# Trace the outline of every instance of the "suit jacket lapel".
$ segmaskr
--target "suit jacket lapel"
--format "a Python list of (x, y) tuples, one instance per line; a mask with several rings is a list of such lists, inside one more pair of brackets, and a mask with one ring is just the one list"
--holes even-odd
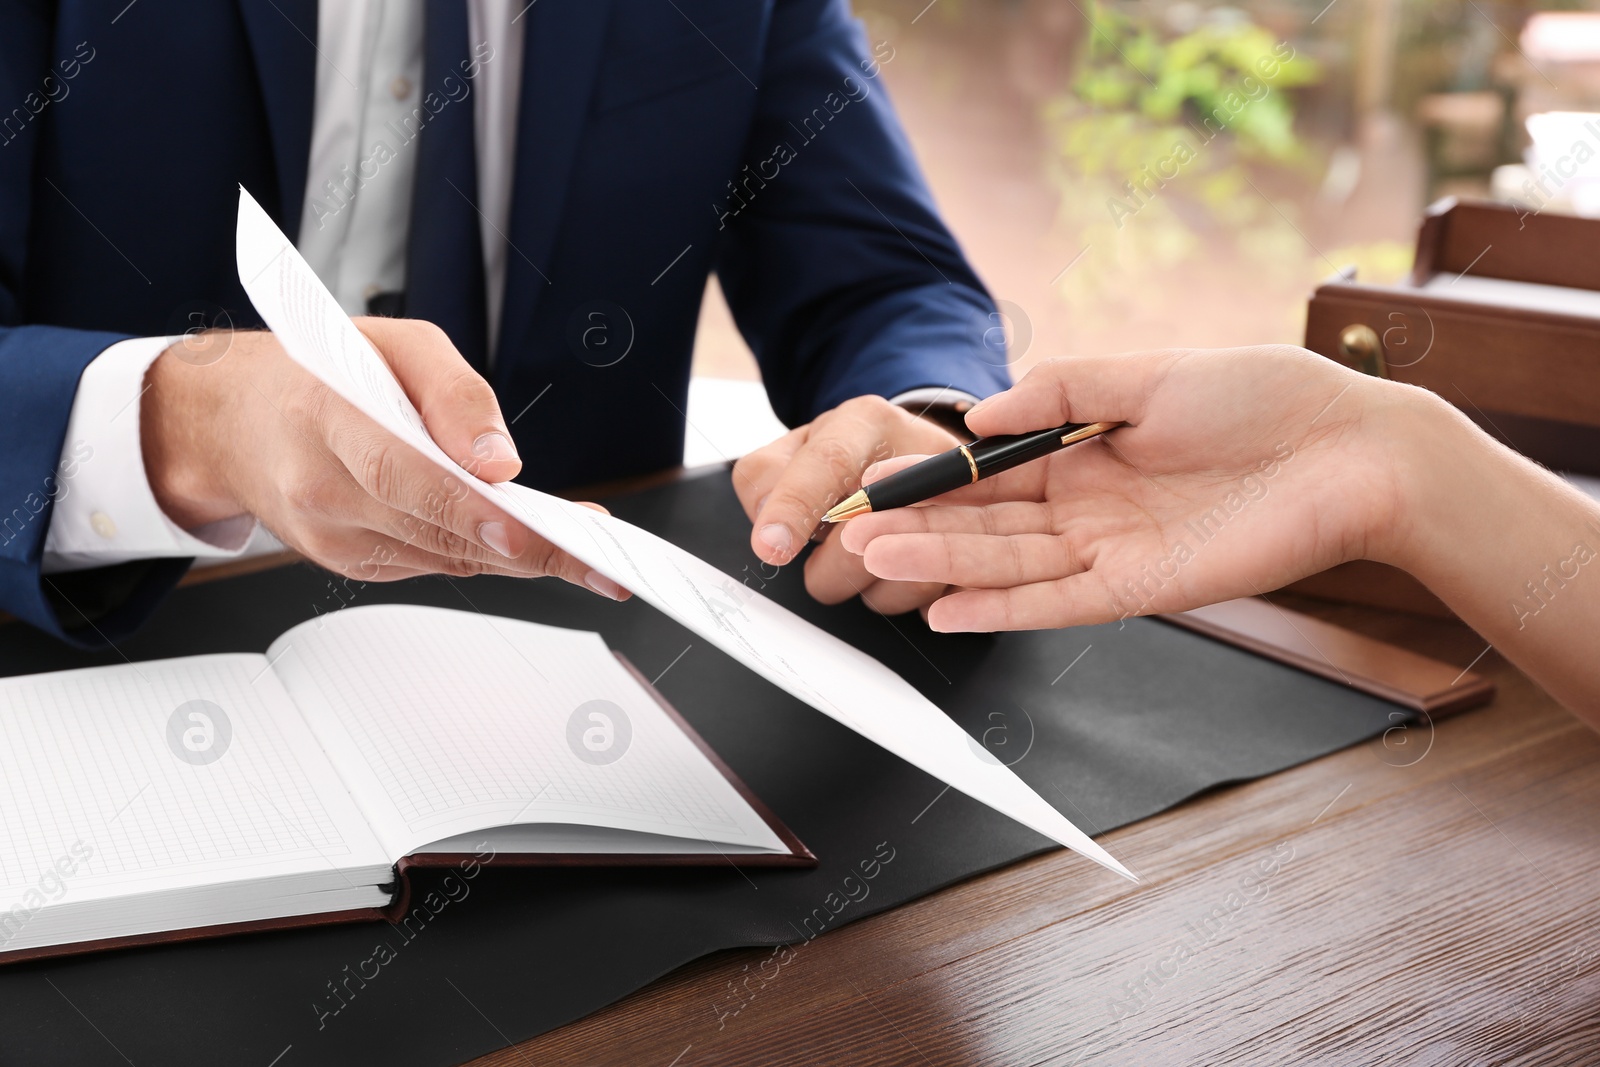
[(292, 237), (297, 236), (304, 202), (313, 116), (316, 76), (317, 0), (238, 0), (257, 70), (273, 144), (279, 192), (280, 226)]
[[(576, 151), (587, 116), (590, 99), (603, 49), (610, 0), (540, 0), (527, 8), (522, 82), (517, 122), (516, 167), (508, 237), (512, 246), (508, 256), (506, 291), (500, 331), (500, 353), (522, 342), (538, 301), (551, 284), (549, 264)], [(497, 358), (497, 367), (504, 367), (507, 361)]]

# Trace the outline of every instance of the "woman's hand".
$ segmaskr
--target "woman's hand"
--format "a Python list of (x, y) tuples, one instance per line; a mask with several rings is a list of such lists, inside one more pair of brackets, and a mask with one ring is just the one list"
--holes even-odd
[(1072, 422), (1126, 421), (1124, 428), (947, 495), (931, 505), (866, 515), (846, 523), (842, 540), (881, 579), (946, 583), (963, 587), (932, 604), (927, 621), (936, 630), (994, 630), (1096, 623), (1134, 614), (1176, 611), (1272, 589), (1349, 559), (1370, 558), (1411, 572), (1491, 644), (1575, 713), (1600, 729), (1600, 573), (1600, 504), (1553, 474), (1502, 446), (1437, 396), (1419, 388), (1364, 376), (1296, 348), (1161, 352), (1052, 361), (968, 414), (968, 426), (979, 435), (1017, 433)]
[[(1052, 360), (1035, 368), (1018, 385), (969, 412), (967, 426), (979, 436), (1020, 433), (1069, 422), (1124, 421), (1122, 429), (939, 498), (933, 505), (871, 514), (847, 522), (841, 541), (880, 579), (958, 586), (928, 609), (934, 630), (996, 630), (1067, 626), (1177, 610), (1273, 589), (1349, 559), (1390, 557), (1400, 511), (1392, 431), (1415, 390), (1377, 381), (1300, 349), (1271, 346), (1245, 349), (1172, 351)], [(869, 470), (868, 481), (921, 458), (903, 457)]]

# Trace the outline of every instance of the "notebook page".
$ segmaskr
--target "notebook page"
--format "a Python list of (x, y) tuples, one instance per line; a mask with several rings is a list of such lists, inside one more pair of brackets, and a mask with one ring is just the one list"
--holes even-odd
[(373, 605), (332, 612), (287, 631), (268, 651), (273, 667), (391, 853), (400, 856), (442, 839), (502, 825), (552, 823), (605, 827), (787, 852), (775, 834), (610, 652), (600, 635), (468, 612), (406, 605)]
[(241, 281), (253, 304), (291, 356), (357, 408), (436, 463), (458, 484), (491, 500), (532, 530), (618, 583), (785, 690), (940, 780), (1133, 881), (1133, 875), (996, 759), (983, 760), (965, 732), (929, 700), (882, 664), (812, 625), (682, 549), (621, 520), (516, 484), (486, 484), (459, 468), (429, 436), (418, 413), (387, 366), (255, 200), (241, 187), (236, 253)]
[[(261, 655), (214, 655), (0, 679), (0, 914), (19, 904), (29, 911), (39, 899), (62, 904), (277, 875), (390, 866), (377, 841)], [(19, 930), (0, 921), (0, 947)]]

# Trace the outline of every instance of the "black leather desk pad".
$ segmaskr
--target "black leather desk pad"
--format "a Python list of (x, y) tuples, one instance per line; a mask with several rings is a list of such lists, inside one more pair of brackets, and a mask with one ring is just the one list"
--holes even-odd
[[(815, 870), (645, 869), (487, 869), (443, 892), (442, 874), (422, 874), (417, 896), (436, 884), (444, 904), (410, 934), (376, 923), (233, 937), (0, 968), (0, 1064), (384, 1064), (390, 1066), (456, 1064), (581, 1017), (697, 957), (728, 947), (776, 944), (844, 924), (1054, 846), (1038, 836), (905, 764), (753, 674), (642, 602), (617, 605), (554, 580), (430, 579), (346, 587), (304, 564), (180, 589), (138, 636), (101, 655), (80, 654), (16, 623), (0, 630), (0, 674), (213, 652), (263, 650), (282, 631), (317, 612), (352, 604), (408, 601), (598, 630), (656, 684), (744, 780), (820, 858)], [(881, 659), (928, 695), (1079, 826), (1096, 833), (1144, 818), (1218, 784), (1265, 775), (1372, 736), (1397, 721), (1397, 707), (1176, 628), (1145, 619), (1076, 630), (994, 636), (932, 634), (915, 614), (886, 620), (854, 604), (828, 609), (809, 601), (796, 564), (766, 583), (764, 592)], [(725, 469), (607, 502), (617, 514), (694, 550), (737, 578), (763, 580)], [(707, 1002), (705, 1026), (715, 1032), (720, 1006)]]

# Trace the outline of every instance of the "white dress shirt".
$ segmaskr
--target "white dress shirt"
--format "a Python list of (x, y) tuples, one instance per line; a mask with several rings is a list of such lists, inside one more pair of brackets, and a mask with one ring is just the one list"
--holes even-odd
[[(405, 264), (418, 141), (400, 136), (408, 121), (414, 131), (423, 91), (423, 0), (340, 0), (319, 4), (315, 100), (305, 201), (297, 247), (349, 314), (363, 314), (372, 293), (405, 289)], [(74, 401), (62, 454), (89, 455), (55, 498), (44, 549), (43, 572), (54, 573), (154, 557), (230, 557), (244, 552), (257, 525), (249, 516), (186, 532), (169, 519), (156, 501), (145, 476), (139, 428), (140, 398), (149, 365), (175, 338), (132, 339), (109, 347), (85, 368)], [(517, 114), (523, 48), (517, 0), (468, 0), (469, 40), (485, 56), (467, 98), (446, 106), (473, 105), (491, 352), (503, 300)]]

